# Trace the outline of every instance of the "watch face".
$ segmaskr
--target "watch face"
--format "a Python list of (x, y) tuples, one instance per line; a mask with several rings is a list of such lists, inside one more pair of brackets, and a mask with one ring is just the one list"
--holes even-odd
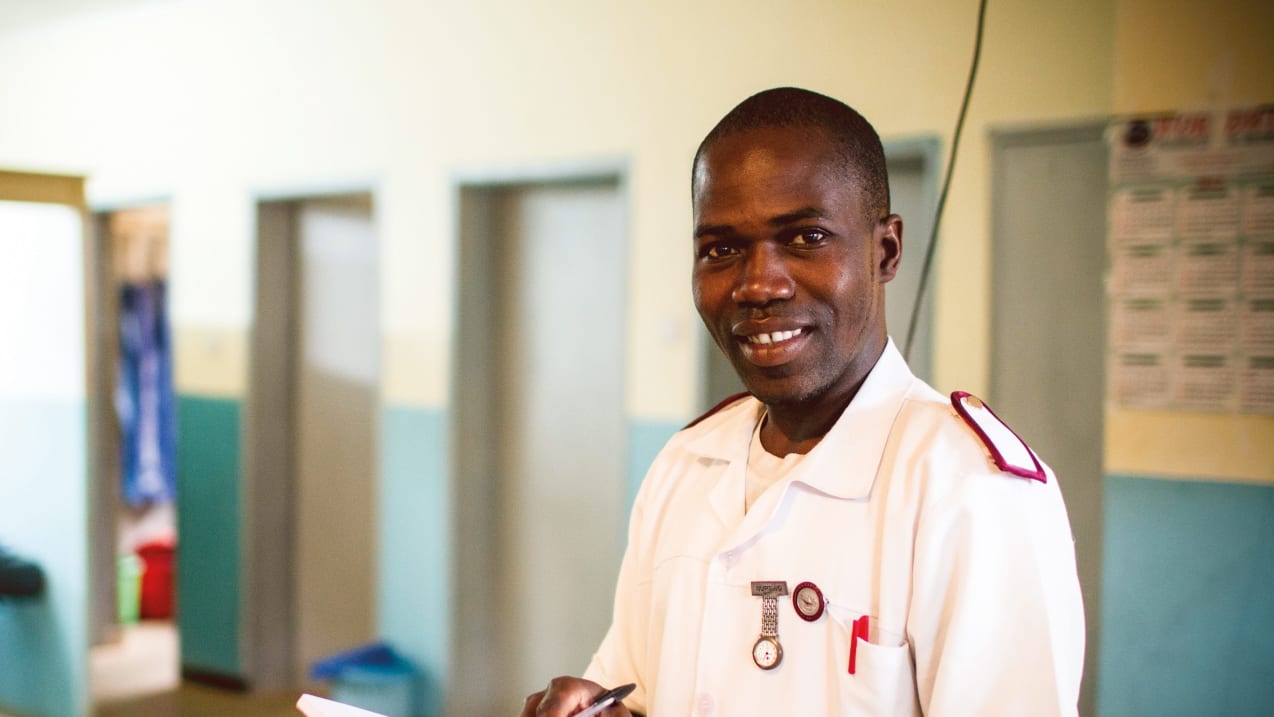
[(824, 611), (825, 601), (821, 592), (815, 584), (806, 581), (797, 586), (793, 593), (792, 601), (794, 609), (801, 618), (807, 621), (812, 622), (820, 618)]
[(763, 636), (755, 642), (753, 649), (753, 658), (758, 667), (765, 670), (774, 669), (782, 659), (782, 649), (776, 638)]

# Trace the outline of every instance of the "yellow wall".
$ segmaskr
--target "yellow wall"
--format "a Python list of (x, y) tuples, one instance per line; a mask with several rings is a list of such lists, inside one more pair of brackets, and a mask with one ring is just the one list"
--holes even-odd
[[(237, 1), (211, 3), (115, 2), (98, 11), (0, 29), (0, 106), (10, 108), (0, 138), (0, 165), (71, 169), (89, 174), (91, 198), (99, 205), (171, 197), (173, 305), (183, 389), (240, 394), (246, 378), (241, 339), (251, 318), (253, 207), (256, 195), (363, 186), (375, 190), (382, 245), (386, 400), (436, 406), (447, 402), (453, 306), (454, 222), (450, 178), (458, 171), (612, 158), (626, 160), (630, 169), (628, 412), (634, 417), (673, 420), (692, 414), (696, 403), (700, 344), (689, 295), (688, 162), (699, 139), (726, 110), (752, 91), (783, 83), (805, 86), (843, 98), (863, 111), (887, 140), (927, 135), (949, 140), (971, 55), (976, 2), (798, 0), (794, 2), (505, 2), (405, 3), (388, 0)], [(1016, 0), (991, 2), (982, 71), (949, 204), (937, 273), (936, 384), (983, 391), (987, 382), (989, 177), (986, 132), (994, 126), (1103, 116), (1112, 103), (1113, 9), (1110, 0), (1064, 3)]]
[(1261, 0), (1229, 0), (1205, 3), (1180, 0), (1121, 0), (1116, 3), (1115, 23), (1116, 35), (1114, 112), (1122, 114), (1156, 111), (1202, 109), (1274, 102), (1274, 46), (1269, 37), (1274, 24), (1274, 4)]
[[(1233, 0), (1217, 3), (1165, 2), (1161, 0), (1122, 0), (1115, 5), (1114, 112), (1121, 115), (1174, 110), (1209, 110), (1274, 102), (1274, 44), (1269, 39), (1274, 23), (1274, 4), (1260, 0)], [(1106, 424), (1106, 467), (1108, 473), (1247, 482), (1274, 483), (1274, 416), (1224, 415), (1109, 409)]]
[[(215, 395), (242, 395), (246, 381), (246, 332), (251, 321), (254, 202), (260, 196), (360, 187), (375, 190), (383, 251), (384, 392), (387, 401), (437, 406), (447, 403), (453, 314), (454, 213), (451, 181), (456, 172), (606, 159), (625, 160), (630, 170), (628, 413), (637, 418), (676, 420), (694, 412), (699, 368), (698, 321), (689, 302), (687, 162), (700, 136), (731, 105), (755, 89), (797, 83), (846, 99), (872, 119), (886, 139), (936, 135), (948, 144), (971, 53), (976, 3), (862, 2), (603, 3), (560, 0), (551, 6), (493, 0), (431, 5), (375, 0), (241, 2), (111, 2), (97, 10), (0, 26), (0, 105), (8, 109), (0, 142), (0, 165), (88, 174), (90, 198), (101, 206), (164, 198), (172, 201), (173, 308), (181, 389)], [(998, 0), (989, 6), (983, 62), (948, 206), (935, 279), (935, 384), (983, 393), (989, 381), (989, 129), (1024, 124), (1050, 125), (1127, 113), (1253, 103), (1274, 98), (1274, 54), (1265, 32), (1274, 25), (1274, 6), (1264, 2), (1190, 3), (1153, 0), (1094, 0), (1065, 4), (1028, 0)], [(1147, 417), (1114, 413), (1109, 421), (1107, 466), (1113, 471), (1171, 474), (1213, 464), (1219, 477), (1270, 477), (1272, 458), (1240, 440), (1274, 446), (1270, 417), (1190, 417), (1211, 450), (1185, 449)]]

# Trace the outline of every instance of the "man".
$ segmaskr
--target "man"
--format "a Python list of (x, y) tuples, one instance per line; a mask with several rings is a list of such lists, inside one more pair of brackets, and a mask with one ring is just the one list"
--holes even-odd
[(756, 94), (731, 111), (704, 140), (693, 163), (694, 247), (693, 294), (699, 314), (751, 393), (727, 403), (674, 436), (655, 460), (634, 504), (611, 628), (582, 679), (562, 677), (528, 699), (522, 715), (573, 715), (608, 687), (635, 682), (631, 696), (604, 714), (699, 715), (1075, 715), (1083, 651), (1083, 615), (1070, 529), (1055, 477), (979, 400), (960, 392), (945, 398), (912, 375), (885, 331), (884, 285), (896, 274), (902, 246), (902, 219), (890, 213), (884, 156), (877, 133), (859, 114), (836, 100), (785, 87)]

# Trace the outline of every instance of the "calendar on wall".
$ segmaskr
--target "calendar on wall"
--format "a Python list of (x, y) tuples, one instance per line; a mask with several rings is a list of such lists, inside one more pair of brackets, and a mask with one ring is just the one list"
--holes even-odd
[(1217, 112), (1182, 113), (1120, 120), (1109, 128), (1110, 160), (1107, 242), (1110, 260), (1107, 287), (1109, 313), (1108, 400), (1117, 408), (1274, 414), (1274, 105)]

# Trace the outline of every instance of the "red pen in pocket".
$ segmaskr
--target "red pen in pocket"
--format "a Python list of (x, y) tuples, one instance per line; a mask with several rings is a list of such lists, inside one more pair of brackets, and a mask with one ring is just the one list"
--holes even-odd
[(864, 615), (854, 621), (852, 625), (851, 642), (849, 657), (848, 673), (852, 675), (856, 673), (856, 657), (857, 645), (860, 638), (865, 642), (868, 641), (869, 629), (869, 617)]

